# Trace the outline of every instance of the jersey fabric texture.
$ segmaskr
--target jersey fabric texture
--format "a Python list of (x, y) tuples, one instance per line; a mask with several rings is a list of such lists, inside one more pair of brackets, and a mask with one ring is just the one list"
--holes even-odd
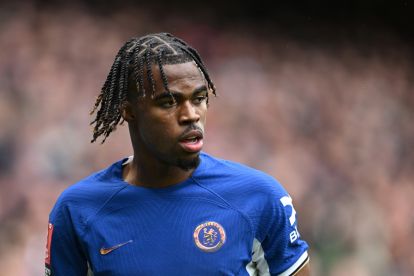
[(46, 274), (51, 275), (87, 275), (89, 267), (95, 276), (100, 275), (290, 275), (304, 264), (308, 258), (307, 252), (308, 246), (300, 237), (297, 227), (296, 216), (290, 196), (276, 180), (267, 174), (240, 164), (215, 158), (205, 153), (200, 153), (201, 162), (190, 178), (178, 184), (164, 188), (147, 188), (130, 185), (122, 180), (122, 165), (127, 159), (120, 160), (109, 167), (86, 178), (65, 190), (58, 199), (50, 215)]

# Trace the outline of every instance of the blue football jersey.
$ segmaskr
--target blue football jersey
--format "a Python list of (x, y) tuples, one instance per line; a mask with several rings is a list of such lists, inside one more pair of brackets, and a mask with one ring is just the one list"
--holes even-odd
[(95, 276), (102, 275), (291, 275), (308, 261), (308, 245), (301, 238), (297, 228), (296, 214), (290, 196), (276, 180), (267, 174), (240, 164), (215, 158), (202, 152), (200, 165), (196, 168), (191, 177), (181, 183), (165, 188), (148, 188), (127, 184), (122, 178), (122, 165), (127, 159), (118, 161), (109, 167), (86, 178), (65, 190), (57, 201), (50, 215), (46, 263), (46, 275), (86, 275), (90, 270)]

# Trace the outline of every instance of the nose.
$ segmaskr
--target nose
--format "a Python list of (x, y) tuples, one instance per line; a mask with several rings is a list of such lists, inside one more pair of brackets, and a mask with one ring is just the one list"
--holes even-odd
[(196, 122), (198, 122), (200, 118), (200, 116), (197, 111), (197, 108), (189, 101), (185, 101), (180, 108), (179, 119), (180, 124), (190, 124)]

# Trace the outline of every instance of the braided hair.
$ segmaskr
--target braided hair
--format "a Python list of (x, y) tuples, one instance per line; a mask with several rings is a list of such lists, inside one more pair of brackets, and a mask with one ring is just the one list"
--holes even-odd
[[(144, 97), (148, 95), (154, 96), (155, 92), (155, 82), (152, 70), (152, 64), (158, 65), (164, 88), (169, 92), (167, 78), (163, 69), (163, 65), (168, 64), (177, 64), (194, 61), (207, 82), (208, 87), (214, 95), (216, 90), (214, 85), (200, 56), (197, 51), (182, 40), (168, 33), (157, 33), (148, 35), (138, 38), (132, 38), (125, 43), (120, 49), (117, 54), (105, 82), (90, 114), (96, 113), (96, 118), (89, 124), (94, 125), (92, 143), (96, 141), (99, 136), (103, 136), (102, 143), (104, 143), (109, 134), (116, 129), (117, 124), (122, 124), (120, 106), (127, 101), (128, 93), (128, 82), (131, 78), (135, 83), (138, 93), (138, 97)], [(144, 87), (144, 78), (148, 79), (150, 91), (146, 91)]]

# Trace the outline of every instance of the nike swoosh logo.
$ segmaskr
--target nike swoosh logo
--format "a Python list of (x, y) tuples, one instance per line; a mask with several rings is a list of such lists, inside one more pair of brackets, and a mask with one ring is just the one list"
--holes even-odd
[(130, 240), (123, 243), (119, 244), (118, 244), (114, 246), (107, 248), (102, 248), (100, 249), (100, 253), (101, 255), (105, 255), (125, 245), (133, 242), (133, 240)]

